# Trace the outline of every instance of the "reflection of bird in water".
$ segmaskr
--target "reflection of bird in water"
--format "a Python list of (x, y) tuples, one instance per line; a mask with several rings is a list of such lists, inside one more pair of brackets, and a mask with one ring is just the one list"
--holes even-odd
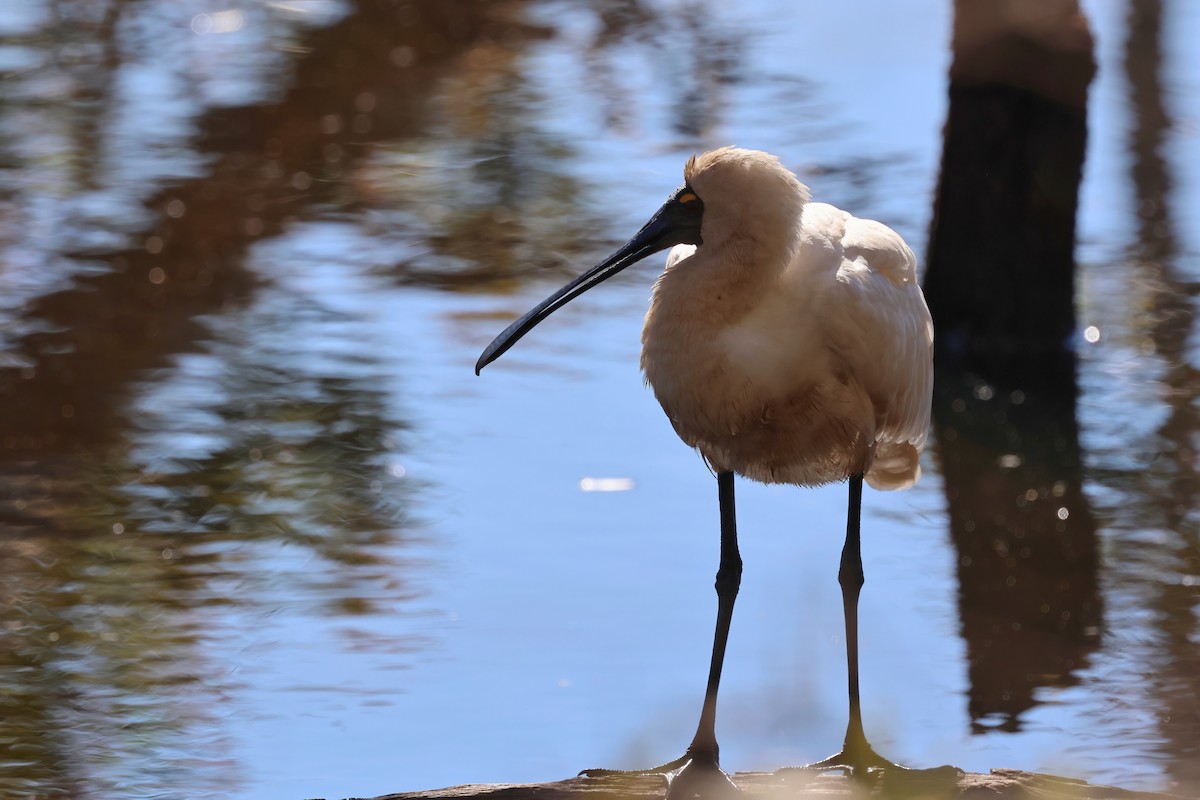
[(716, 580), (719, 608), (710, 673), (698, 729), (684, 756), (650, 771), (679, 774), (671, 790), (715, 778), (714, 787), (730, 786), (718, 767), (715, 708), (725, 646), (742, 567), (735, 537), (734, 473), (759, 481), (811, 486), (849, 479), (848, 525), (839, 574), (844, 599), (851, 716), (843, 750), (814, 767), (861, 769), (892, 766), (873, 751), (863, 735), (859, 705), (857, 651), (857, 600), (863, 580), (858, 533), (863, 479), (876, 489), (907, 488), (919, 478), (918, 457), (927, 435), (932, 386), (932, 323), (915, 275), (915, 256), (899, 235), (880, 223), (859, 219), (829, 205), (809, 202), (809, 192), (775, 157), (758, 152), (724, 147), (689, 160), (684, 183), (630, 242), (517, 320), (486, 348), (476, 366), (477, 374), (558, 307), (649, 254), (674, 246), (656, 284), (643, 331), (642, 368), (679, 437), (697, 449), (718, 476), (722, 552)]

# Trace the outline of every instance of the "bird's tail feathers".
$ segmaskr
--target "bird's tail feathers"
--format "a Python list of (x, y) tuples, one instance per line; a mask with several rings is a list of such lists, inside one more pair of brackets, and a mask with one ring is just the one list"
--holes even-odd
[(885, 491), (905, 489), (909, 488), (919, 480), (921, 473), (919, 458), (920, 452), (913, 444), (905, 442), (881, 442), (876, 445), (873, 459), (865, 477), (866, 481), (873, 489)]

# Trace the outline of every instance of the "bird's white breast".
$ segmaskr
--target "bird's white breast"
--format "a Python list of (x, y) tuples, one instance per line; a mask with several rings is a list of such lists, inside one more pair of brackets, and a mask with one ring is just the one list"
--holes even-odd
[(755, 395), (763, 402), (780, 402), (798, 387), (813, 383), (828, 369), (828, 352), (820, 343), (818, 326), (809, 306), (813, 297), (797, 296), (781, 287), (778, 291), (769, 293), (744, 317), (713, 332), (714, 349), (728, 365), (728, 369), (754, 388)]

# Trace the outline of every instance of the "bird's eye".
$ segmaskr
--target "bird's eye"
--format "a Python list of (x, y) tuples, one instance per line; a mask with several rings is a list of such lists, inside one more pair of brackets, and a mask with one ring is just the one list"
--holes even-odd
[(703, 203), (700, 199), (689, 187), (684, 186), (675, 197), (676, 201), (692, 212), (700, 212), (703, 208)]

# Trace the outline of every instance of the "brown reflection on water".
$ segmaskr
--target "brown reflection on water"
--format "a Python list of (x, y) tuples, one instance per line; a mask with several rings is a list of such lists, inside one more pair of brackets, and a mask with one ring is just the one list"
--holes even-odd
[[(138, 249), (65, 254), (103, 267), (101, 275), (79, 279), (67, 290), (39, 298), (25, 314), (41, 323), (18, 343), (21, 367), (0, 373), (0, 399), (7, 413), (0, 416), (0, 441), (7, 452), (43, 452), (46, 447), (68, 450), (81, 443), (110, 439), (124, 386), (135, 371), (162, 364), (164, 355), (185, 350), (206, 334), (193, 317), (245, 299), (255, 279), (247, 274), (241, 260), (249, 243), (276, 233), (305, 209), (336, 203), (345, 171), (354, 161), (369, 130), (380, 136), (408, 136), (420, 131), (420, 109), (435, 78), (481, 32), (482, 19), (439, 3), (407, 25), (395, 25), (384, 4), (366, 2), (342, 23), (313, 33), (306, 45), (309, 54), (296, 65), (296, 87), (277, 104), (215, 110), (199, 121), (202, 151), (217, 156), (203, 178), (166, 189), (148, 203), (157, 218)], [(397, 49), (406, 53), (403, 69), (394, 63)]]
[[(288, 332), (312, 309), (254, 307), (259, 279), (244, 265), (249, 246), (308, 216), (347, 205), (346, 182), (379, 138), (394, 140), (422, 133), (431, 91), (483, 40), (518, 40), (522, 30), (467, 3), (415, 2), (398, 20), (392, 4), (363, 1), (344, 19), (301, 40), (291, 89), (275, 103), (211, 110), (197, 120), (203, 175), (162, 188), (147, 203), (149, 226), (135, 232), (133, 248), (67, 243), (40, 267), (74, 275), (66, 288), (42, 294), (3, 321), (12, 341), (0, 371), (0, 795), (132, 796), (186, 786), (192, 797), (224, 793), (239, 777), (230, 764), (220, 700), (238, 682), (226, 665), (208, 663), (204, 644), (227, 634), (215, 625), (231, 609), (252, 616), (292, 608), (299, 614), (357, 616), (391, 608), (416, 593), (409, 569), (382, 551), (412, 536), (406, 509), (411, 484), (400, 481), (391, 459), (404, 448), (403, 421), (395, 419), (369, 351), (329, 374), (313, 374), (303, 342), (288, 341)], [(65, 156), (75, 164), (68, 190), (111, 189), (89, 160), (103, 145), (105, 120), (122, 113), (109, 92), (122, 58), (115, 31), (150, 7), (116, 3), (103, 8), (53, 4), (59, 36), (32, 37), (46, 63), (68, 62), (79, 83)], [(202, 365), (191, 372), (177, 360), (184, 353)]]
[[(431, 100), (433, 119), (422, 137), (386, 137), (367, 146), (350, 179), (374, 232), (399, 231), (394, 260), (379, 267), (402, 285), (416, 284), (452, 289), (484, 286), (505, 289), (539, 274), (571, 269), (582, 254), (592, 252), (608, 239), (595, 200), (568, 170), (576, 154), (566, 141), (539, 128), (534, 110), (547, 105), (529, 80), (523, 54), (514, 41), (483, 41), (475, 43), (460, 61), (460, 69), (442, 79), (437, 97)], [(543, 35), (538, 28), (521, 28), (529, 36)]]
[(632, 44), (642, 49), (652, 79), (670, 87), (672, 130), (685, 141), (701, 141), (719, 125), (726, 100), (726, 87), (738, 79), (746, 43), (744, 32), (719, 23), (700, 0), (690, 0), (668, 11), (651, 3), (628, 0), (613, 3), (605, 0), (591, 0), (599, 26), (587, 52), (589, 65), (587, 81), (601, 101), (606, 124), (615, 130), (634, 130), (644, 110), (630, 100), (640, 94), (631, 84), (639, 75), (630, 73), (627, 60), (621, 57), (621, 45)]
[[(1124, 58), (1132, 117), (1129, 145), (1137, 217), (1136, 240), (1130, 246), (1130, 263), (1147, 294), (1150, 306), (1137, 325), (1163, 363), (1161, 401), (1169, 409), (1153, 449), (1161, 456), (1137, 474), (1103, 475), (1100, 479), (1119, 487), (1132, 504), (1117, 516), (1123, 534), (1114, 541), (1117, 586), (1136, 594), (1152, 612), (1156, 655), (1152, 670), (1145, 676), (1158, 707), (1156, 712), (1168, 774), (1182, 787), (1200, 788), (1200, 617), (1200, 530), (1195, 511), (1200, 494), (1196, 452), (1200, 423), (1200, 372), (1196, 367), (1193, 340), (1197, 312), (1195, 276), (1180, 263), (1177, 224), (1172, 213), (1172, 167), (1167, 153), (1180, 151), (1167, 145), (1173, 122), (1163, 97), (1163, 35), (1173, 7), (1158, 0), (1129, 0)], [(1162, 531), (1162, 537), (1129, 535), (1137, 531)]]
[(1036, 705), (1038, 688), (1072, 686), (1100, 641), (1101, 609), (1095, 524), (1082, 489), (1082, 468), (1075, 409), (1075, 379), (1070, 363), (1043, 364), (1038, 376), (1003, 371), (1001, 379), (972, 372), (940, 373), (934, 402), (937, 451), (945, 481), (951, 537), (956, 551), (960, 618), (967, 649), (969, 688), (968, 708), (975, 730), (1020, 730), (1022, 713)]

